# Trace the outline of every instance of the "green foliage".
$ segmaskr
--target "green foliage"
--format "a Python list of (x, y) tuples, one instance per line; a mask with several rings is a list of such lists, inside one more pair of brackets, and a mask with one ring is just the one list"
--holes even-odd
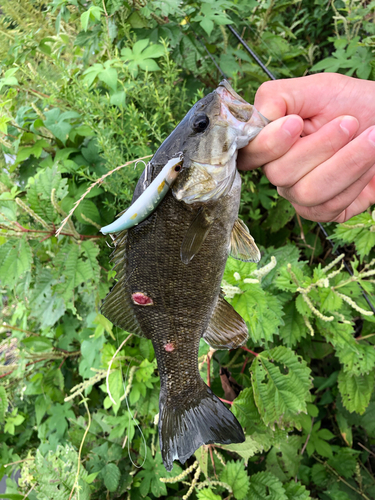
[(243, 463), (238, 461), (236, 462), (228, 462), (220, 477), (220, 479), (231, 487), (233, 494), (236, 499), (240, 500), (246, 497), (249, 485), (247, 475), (243, 467)]
[[(257, 88), (267, 78), (225, 26), (231, 23), (278, 78), (304, 75), (310, 71), (335, 71), (374, 80), (374, 2), (329, 2), (186, 0), (81, 3), (74, 0), (10, 0), (1, 6), (0, 32), (0, 284), (3, 294), (0, 336), (0, 475), (8, 474), (6, 498), (38, 500), (47, 499), (184, 498), (216, 500), (220, 498), (292, 500), (375, 498), (373, 453), (375, 444), (375, 354), (374, 317), (358, 285), (374, 300), (375, 222), (370, 210), (343, 224), (325, 226), (331, 237), (349, 256), (354, 275), (351, 279), (314, 223), (295, 218), (293, 209), (258, 170), (244, 174), (240, 213), (263, 253), (259, 265), (228, 259), (222, 286), (227, 299), (245, 319), (250, 335), (247, 345), (236, 351), (216, 351), (211, 358), (211, 387), (218, 396), (227, 400), (228, 387), (221, 383), (220, 368), (231, 371), (232, 410), (245, 430), (245, 442), (199, 449), (193, 459), (167, 473), (162, 464), (155, 421), (158, 410), (159, 379), (152, 342), (132, 336), (112, 360), (127, 334), (100, 315), (100, 304), (113, 283), (108, 240), (97, 231), (130, 204), (136, 182), (145, 166), (140, 162), (112, 170), (132, 160), (153, 154), (199, 96), (216, 87), (221, 76), (211, 58), (218, 62), (238, 92), (251, 103)], [(203, 377), (207, 377), (208, 345), (200, 346), (199, 359)], [(9, 476), (21, 467), (22, 478), (18, 485)], [(56, 230), (73, 210), (57, 238)]]
[[(87, 472), (81, 464), (78, 472), (78, 455), (76, 451), (68, 446), (58, 446), (55, 453), (49, 452), (44, 458), (38, 451), (35, 458), (30, 458), (23, 470), (21, 481), (25, 484), (29, 484), (38, 478), (38, 483), (35, 489), (38, 496), (41, 500), (49, 500), (53, 498), (57, 500), (64, 500), (72, 494), (71, 498), (85, 500), (90, 498), (90, 489), (85, 480), (88, 476)], [(74, 488), (76, 481), (77, 472), (78, 474), (78, 485), (77, 489)]]

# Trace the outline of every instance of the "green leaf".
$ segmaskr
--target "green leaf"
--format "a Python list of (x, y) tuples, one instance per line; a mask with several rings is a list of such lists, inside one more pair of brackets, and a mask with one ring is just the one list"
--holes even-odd
[(254, 361), (251, 368), (254, 393), (255, 400), (263, 420), (266, 425), (273, 425), (278, 424), (281, 428), (288, 427), (296, 422), (295, 416), (302, 412), (307, 412), (306, 402), (309, 397), (309, 390), (311, 385), (310, 372), (306, 362), (292, 351), (286, 347), (280, 346), (269, 351), (265, 351), (258, 355)]
[(336, 470), (340, 476), (348, 479), (354, 475), (356, 470), (358, 457), (359, 457), (360, 453), (359, 451), (348, 448), (340, 448), (336, 454), (332, 458), (328, 460), (328, 464)]
[(357, 349), (351, 349), (343, 348), (335, 350), (343, 366), (344, 371), (357, 376), (370, 372), (375, 366), (375, 346), (362, 343), (356, 343), (355, 348)]
[(375, 225), (375, 223), (370, 213), (365, 212), (352, 218), (348, 222), (336, 225), (333, 235), (331, 235), (331, 239), (344, 243), (355, 243), (357, 251), (362, 259), (367, 255), (375, 245), (375, 233), (372, 229)]
[(248, 491), (249, 485), (249, 477), (244, 469), (244, 465), (242, 461), (231, 461), (226, 463), (226, 466), (220, 476), (220, 480), (231, 486), (235, 498), (240, 500), (246, 497)]
[(124, 60), (134, 77), (136, 77), (138, 73), (138, 67), (146, 71), (155, 71), (160, 70), (160, 68), (154, 59), (162, 56), (165, 52), (164, 46), (157, 44), (148, 46), (151, 40), (147, 39), (144, 39), (136, 42), (131, 50), (129, 47), (123, 48), (121, 52), (122, 58)]
[(104, 483), (106, 487), (110, 492), (115, 492), (118, 487), (121, 474), (119, 468), (114, 463), (110, 463), (105, 466), (105, 467), (102, 472), (102, 474), (104, 478)]
[(251, 476), (250, 481), (250, 486), (249, 491), (247, 496), (248, 500), (288, 500), (288, 498), (281, 482), (277, 477), (272, 474), (268, 472), (261, 472)]
[(0, 246), (0, 283), (4, 286), (13, 287), (17, 281), (23, 274), (31, 269), (32, 259), (32, 252), (29, 244), (26, 239), (22, 238), (18, 239), (11, 239), (4, 244)]
[(245, 287), (249, 288), (241, 294), (236, 295), (230, 302), (235, 309), (244, 319), (249, 329), (249, 333), (252, 340), (261, 344), (272, 341), (274, 336), (277, 332), (279, 327), (284, 323), (282, 319), (283, 313), (282, 306), (277, 297), (266, 292), (261, 288), (259, 284), (252, 284)]
[(108, 67), (103, 71), (98, 74), (98, 78), (105, 83), (115, 92), (117, 88), (117, 77), (118, 79), (117, 70), (114, 68)]
[(292, 347), (298, 343), (307, 336), (308, 330), (304, 321), (303, 317), (297, 310), (296, 306), (295, 301), (291, 301), (284, 307), (284, 311), (285, 315), (283, 317), (284, 324), (280, 328), (280, 336), (284, 341), (287, 347)]
[(4, 420), (6, 412), (8, 408), (8, 400), (6, 391), (4, 386), (2, 385), (0, 385), (0, 422), (1, 424)]
[(139, 490), (143, 497), (147, 495), (150, 491), (157, 498), (168, 495), (167, 494), (166, 484), (160, 481), (161, 476), (170, 478), (176, 476), (182, 472), (182, 469), (175, 463), (174, 463), (172, 472), (167, 473), (162, 462), (160, 452), (156, 453), (155, 457), (152, 457), (151, 450), (148, 449), (145, 462), (143, 466), (144, 470), (137, 474), (138, 478), (142, 479)]
[(267, 470), (284, 482), (297, 476), (298, 471), (302, 457), (300, 454), (300, 450), (302, 446), (302, 437), (294, 435), (290, 435), (286, 441), (281, 442), (279, 446), (275, 446), (268, 452), (266, 460), (267, 466)]
[(84, 199), (78, 206), (75, 211), (74, 214), (78, 221), (84, 224), (90, 224), (88, 219), (99, 224), (101, 219), (100, 216), (99, 211), (95, 203), (88, 199)]
[[(247, 435), (244, 443), (237, 443), (226, 445), (221, 446), (222, 448), (231, 452), (234, 452), (244, 459), (245, 466), (247, 464), (249, 459), (257, 453), (261, 452), (268, 449), (267, 444), (267, 438), (261, 435), (260, 436), (254, 435), (251, 436)], [(258, 437), (259, 442), (254, 439), (254, 437)]]
[(247, 434), (251, 434), (257, 431), (264, 432), (266, 429), (255, 403), (253, 389), (254, 388), (250, 387), (242, 390), (237, 398), (233, 401), (232, 410), (233, 414), (237, 417), (241, 424), (246, 430)]
[(285, 490), (286, 495), (288, 500), (311, 500), (312, 497), (311, 497), (309, 493), (304, 486), (300, 483), (293, 480), (288, 483), (283, 485)]
[(371, 396), (375, 383), (375, 371), (372, 371), (367, 374), (357, 376), (341, 371), (338, 378), (338, 385), (342, 398), (344, 406), (351, 412), (355, 411), (360, 414), (364, 413), (370, 401)]
[(125, 91), (118, 91), (111, 95), (110, 100), (110, 104), (115, 105), (119, 107), (124, 107), (125, 105), (126, 99), (126, 95)]
[(197, 498), (200, 500), (220, 500), (221, 498), (220, 496), (215, 494), (210, 488), (202, 488), (204, 489), (200, 489), (197, 493)]
[(270, 228), (271, 232), (275, 232), (280, 230), (282, 228), (293, 218), (295, 214), (295, 210), (288, 200), (281, 197), (277, 199), (275, 206), (274, 206), (269, 210), (267, 220), (266, 218), (265, 227)]
[(214, 23), (211, 19), (207, 18), (204, 18), (200, 23), (200, 25), (204, 30), (207, 34), (209, 36), (210, 36), (214, 27)]
[(87, 31), (90, 16), (90, 12), (89, 10), (85, 12), (81, 15), (81, 25), (83, 30), (86, 31)]
[(340, 433), (346, 443), (349, 447), (352, 447), (353, 443), (352, 429), (347, 420), (341, 413), (337, 413), (336, 416), (336, 420), (339, 427)]

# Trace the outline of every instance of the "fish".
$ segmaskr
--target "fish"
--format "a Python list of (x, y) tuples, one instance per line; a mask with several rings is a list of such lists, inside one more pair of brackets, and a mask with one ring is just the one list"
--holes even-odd
[(222, 81), (218, 88), (197, 102), (158, 149), (145, 168), (135, 188), (131, 206), (114, 223), (101, 229), (104, 234), (115, 233), (113, 259), (117, 282), (104, 300), (101, 312), (115, 325), (131, 333), (151, 340), (155, 351), (160, 379), (159, 414), (159, 437), (162, 460), (167, 471), (172, 470), (174, 459), (184, 463), (202, 445), (216, 443), (223, 444), (240, 443), (245, 440), (243, 429), (233, 414), (210, 389), (200, 376), (198, 365), (198, 351), (201, 337), (214, 349), (234, 349), (247, 342), (248, 336), (247, 324), (225, 299), (220, 287), (228, 254), (239, 260), (257, 262), (260, 258), (260, 253), (247, 227), (238, 217), (241, 192), (241, 178), (236, 168), (237, 151), (255, 138), (269, 121), (234, 91), (227, 81)]

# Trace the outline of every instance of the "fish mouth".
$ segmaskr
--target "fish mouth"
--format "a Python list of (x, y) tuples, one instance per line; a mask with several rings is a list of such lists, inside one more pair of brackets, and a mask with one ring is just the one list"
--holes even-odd
[(270, 121), (257, 111), (254, 106), (250, 104), (237, 94), (227, 81), (223, 79), (216, 91), (220, 99), (220, 116), (228, 125), (232, 126), (241, 131), (248, 136), (248, 142), (255, 138), (258, 134)]

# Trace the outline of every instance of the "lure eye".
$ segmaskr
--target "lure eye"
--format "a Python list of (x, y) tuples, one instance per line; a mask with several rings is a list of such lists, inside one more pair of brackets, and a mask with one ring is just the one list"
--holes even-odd
[(199, 133), (205, 131), (209, 124), (209, 119), (207, 115), (203, 113), (198, 113), (194, 118), (192, 123), (192, 127), (195, 132)]
[(181, 165), (177, 165), (174, 170), (176, 171), (174, 172), (179, 172), (181, 169)]

